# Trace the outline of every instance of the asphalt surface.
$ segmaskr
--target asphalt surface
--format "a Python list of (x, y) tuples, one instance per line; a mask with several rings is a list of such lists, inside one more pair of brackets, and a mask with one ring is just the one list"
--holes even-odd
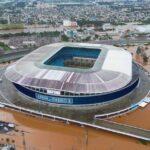
[(113, 40), (103, 40), (91, 42), (92, 43), (96, 43), (99, 44), (97, 43), (101, 44), (116, 45), (126, 45), (135, 43), (139, 44), (150, 43), (150, 39), (144, 38), (140, 38), (142, 39), (127, 39)]
[(3, 88), (2, 84), (3, 86), (3, 79), (4, 73), (6, 69), (7, 65), (6, 67), (1, 67), (0, 70), (0, 102), (9, 103), (7, 104), (12, 104), (12, 102), (8, 100), (8, 98), (4, 95), (8, 93), (10, 92), (8, 91), (5, 93), (4, 94), (2, 90)]
[(26, 49), (24, 50), (16, 51), (14, 52), (1, 55), (0, 56), (0, 63), (1, 63), (14, 60), (18, 59), (22, 57), (31, 52), (33, 51), (30, 49)]

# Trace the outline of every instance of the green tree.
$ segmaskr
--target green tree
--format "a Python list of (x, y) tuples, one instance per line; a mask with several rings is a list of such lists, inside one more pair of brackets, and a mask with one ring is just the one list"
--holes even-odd
[(96, 33), (95, 38), (95, 39), (99, 39), (97, 38), (99, 37)]
[(16, 6), (17, 7), (25, 8), (24, 7), (26, 6), (25, 2), (18, 2)]
[(66, 35), (62, 35), (61, 38), (61, 40), (66, 42), (70, 40), (69, 39)]
[(149, 58), (144, 52), (143, 57), (143, 62), (146, 63), (148, 62)]
[(142, 53), (142, 48), (140, 47), (138, 47), (136, 51), (137, 56), (138, 55)]
[(9, 46), (2, 42), (0, 42), (0, 47), (0, 51), (3, 51), (1, 49), (6, 50), (11, 50), (11, 48)]

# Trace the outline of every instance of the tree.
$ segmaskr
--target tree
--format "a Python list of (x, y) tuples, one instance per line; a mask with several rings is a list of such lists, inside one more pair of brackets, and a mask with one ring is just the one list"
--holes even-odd
[(142, 53), (142, 48), (141, 47), (137, 47), (136, 54), (138, 55)]
[(12, 143), (15, 143), (15, 140), (13, 138)]
[(148, 62), (149, 58), (144, 52), (143, 57), (143, 62), (146, 63)]
[(61, 38), (61, 40), (66, 42), (70, 40), (69, 39), (66, 35), (62, 35)]
[(3, 54), (4, 52), (4, 51), (0, 46), (0, 54)]
[(17, 7), (25, 8), (24, 7), (26, 6), (25, 2), (18, 2), (16, 6)]
[(146, 45), (145, 50), (148, 50), (148, 47)]
[(8, 138), (6, 138), (6, 142), (9, 143), (10, 139)]
[(96, 33), (95, 38), (95, 39), (99, 39), (97, 38), (99, 37)]
[(7, 24), (8, 23), (7, 20), (1, 19), (0, 22), (0, 24)]
[(91, 40), (91, 36), (89, 36), (87, 37), (81, 41), (85, 42), (90, 41)]

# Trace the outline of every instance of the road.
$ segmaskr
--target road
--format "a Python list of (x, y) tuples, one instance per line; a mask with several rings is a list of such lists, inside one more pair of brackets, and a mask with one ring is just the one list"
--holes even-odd
[(32, 52), (33, 49), (26, 49), (22, 50), (22, 48), (20, 51), (18, 50), (14, 52), (1, 55), (0, 56), (0, 63), (6, 62), (18, 59), (22, 57), (31, 52)]
[(127, 39), (113, 40), (103, 40), (91, 42), (92, 43), (97, 43), (98, 45), (98, 43), (102, 44), (115, 45), (126, 45), (136, 43), (136, 44), (140, 44), (144, 43), (142, 44), (146, 43), (150, 43), (150, 39), (146, 39), (144, 38), (142, 39)]

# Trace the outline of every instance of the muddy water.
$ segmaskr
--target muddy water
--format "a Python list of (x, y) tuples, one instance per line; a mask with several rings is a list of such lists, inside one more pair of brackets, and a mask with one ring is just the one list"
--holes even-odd
[(53, 28), (55, 27), (50, 27), (49, 25), (49, 27), (35, 26), (28, 26), (23, 29), (16, 29), (4, 30), (0, 30), (0, 34), (13, 34), (25, 32), (26, 33), (30, 32), (31, 33), (36, 32), (34, 33), (47, 32), (62, 31), (63, 31), (63, 27), (62, 26), (58, 27)]
[(1, 120), (8, 121), (18, 124), (17, 125), (18, 132), (14, 132), (9, 135), (0, 135), (0, 140), (4, 142), (6, 138), (6, 137), (10, 138), (10, 142), (13, 138), (15, 140), (15, 144), (17, 149), (20, 150), (26, 149), (43, 150), (127, 150), (125, 149), (132, 150), (149, 150), (150, 148), (150, 144), (146, 145), (141, 144), (139, 141), (128, 137), (115, 134), (107, 132), (100, 130), (89, 128), (77, 126), (76, 125), (66, 124), (54, 121), (47, 120), (45, 119), (32, 117), (21, 113), (1, 109), (0, 112), (0, 116)]
[[(126, 47), (131, 53), (132, 51), (133, 57), (134, 61), (135, 60), (143, 66), (146, 70), (150, 72), (150, 61), (146, 64), (143, 63), (143, 61), (142, 57), (137, 55), (136, 52), (138, 46), (128, 46), (130, 47)], [(148, 50), (145, 50), (148, 56), (150, 56), (150, 46), (147, 46)]]
[(116, 122), (117, 122), (130, 125), (146, 129), (150, 130), (150, 104), (148, 105), (144, 108), (139, 108), (136, 110), (132, 112), (122, 116), (111, 119), (112, 120)]

